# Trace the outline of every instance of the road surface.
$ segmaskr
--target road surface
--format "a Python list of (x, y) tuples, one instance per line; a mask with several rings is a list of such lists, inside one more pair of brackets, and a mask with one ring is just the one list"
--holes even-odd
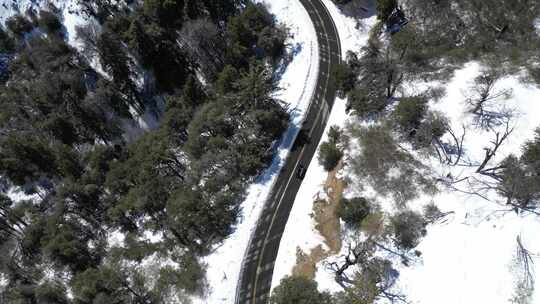
[(267, 303), (270, 291), (275, 260), (277, 256), (281, 238), (297, 193), (302, 181), (297, 175), (298, 169), (302, 166), (307, 169), (313, 157), (324, 130), (335, 99), (336, 91), (331, 75), (332, 68), (341, 61), (341, 48), (337, 30), (328, 10), (320, 0), (299, 0), (308, 12), (316, 31), (319, 45), (319, 68), (316, 88), (301, 132), (307, 134), (309, 139), (308, 143), (302, 142), (302, 136), (298, 137), (278, 177), (270, 195), (263, 208), (243, 261), (237, 291), (236, 304), (260, 304)]

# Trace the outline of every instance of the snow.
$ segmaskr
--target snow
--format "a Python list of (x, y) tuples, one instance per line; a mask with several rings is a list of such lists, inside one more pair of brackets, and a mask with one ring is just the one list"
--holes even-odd
[(304, 114), (309, 105), (317, 79), (318, 63), (318, 45), (315, 31), (308, 14), (298, 0), (264, 0), (262, 1), (276, 17), (278, 22), (285, 24), (289, 29), (292, 36), (288, 42), (292, 46), (294, 58), (287, 66), (279, 82), (280, 91), (276, 94), (276, 98), (284, 101), (291, 113), (291, 119), (290, 124), (280, 143), (277, 154), (271, 165), (247, 190), (247, 196), (242, 205), (242, 218), (235, 231), (229, 238), (209, 256), (203, 259), (207, 266), (207, 279), (211, 289), (204, 299), (198, 298), (192, 299), (194, 303), (233, 303), (240, 272), (242, 260), (252, 232), (265, 201), (272, 187), (304, 118)]
[[(516, 276), (511, 267), (516, 249), (516, 238), (520, 236), (525, 247), (534, 255), (540, 254), (540, 240), (535, 236), (540, 228), (539, 218), (530, 214), (519, 215), (513, 212), (508, 212), (503, 200), (494, 193), (485, 193), (495, 202), (453, 191), (444, 191), (432, 198), (422, 198), (410, 204), (425, 204), (432, 200), (442, 211), (453, 211), (454, 213), (445, 224), (430, 225), (426, 236), (417, 248), (423, 253), (423, 263), (411, 268), (401, 268), (400, 289), (405, 292), (413, 303), (508, 303), (514, 292)], [(466, 153), (473, 160), (480, 161), (483, 157), (484, 147), (488, 147), (493, 135), (470, 126), (470, 117), (465, 112), (464, 96), (471, 82), (481, 71), (481, 67), (476, 63), (470, 63), (456, 73), (447, 87), (447, 96), (432, 108), (442, 110), (451, 119), (454, 130), (464, 123), (467, 127), (467, 135), (465, 141)], [(512, 153), (519, 155), (521, 147), (526, 140), (532, 139), (534, 129), (540, 125), (540, 119), (536, 113), (540, 113), (539, 89), (525, 85), (519, 82), (518, 76), (504, 78), (497, 83), (497, 89), (512, 88), (514, 94), (509, 100), (503, 101), (507, 106), (516, 110), (517, 116), (513, 123), (514, 131), (495, 157), (495, 162)], [(465, 169), (448, 168), (434, 166), (436, 170), (450, 170), (453, 175), (461, 174), (463, 176), (475, 174)], [(534, 272), (538, 273), (540, 269), (535, 265)], [(535, 287), (538, 291), (540, 285), (537, 280)]]

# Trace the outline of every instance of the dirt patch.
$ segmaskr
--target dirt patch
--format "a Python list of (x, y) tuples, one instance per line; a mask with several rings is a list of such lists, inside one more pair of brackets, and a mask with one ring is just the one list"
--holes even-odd
[(323, 249), (322, 245), (318, 245), (318, 246), (312, 249), (309, 254), (304, 253), (299, 247), (297, 247), (296, 258), (296, 264), (292, 272), (292, 276), (300, 276), (305, 277), (309, 279), (314, 279), (316, 271), (316, 264), (323, 259), (328, 256), (326, 250)]
[(316, 222), (315, 227), (324, 239), (324, 242), (328, 249), (323, 248), (323, 246), (319, 245), (311, 249), (309, 254), (304, 252), (299, 248), (297, 248), (296, 263), (292, 274), (295, 276), (302, 276), (311, 279), (315, 277), (317, 263), (329, 256), (339, 253), (342, 245), (340, 236), (341, 230), (339, 219), (336, 215), (336, 210), (342, 197), (343, 192), (346, 186), (345, 181), (338, 177), (338, 171), (344, 166), (341, 161), (333, 171), (329, 172), (323, 188), (328, 199), (317, 199), (314, 203), (312, 216)]

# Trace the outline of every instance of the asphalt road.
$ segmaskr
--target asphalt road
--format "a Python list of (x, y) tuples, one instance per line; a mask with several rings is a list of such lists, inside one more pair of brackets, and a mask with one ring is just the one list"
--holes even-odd
[(321, 0), (299, 0), (308, 12), (316, 30), (319, 47), (319, 68), (317, 84), (301, 133), (307, 135), (308, 141), (303, 140), (303, 136), (298, 136), (291, 152), (282, 169), (260, 216), (243, 261), (237, 291), (236, 304), (260, 304), (267, 303), (271, 286), (275, 259), (277, 257), (280, 241), (297, 193), (302, 181), (297, 175), (298, 169), (302, 166), (307, 168), (312, 160), (319, 142), (324, 131), (336, 94), (335, 86), (331, 78), (333, 67), (341, 61), (341, 48), (338, 33), (330, 14)]

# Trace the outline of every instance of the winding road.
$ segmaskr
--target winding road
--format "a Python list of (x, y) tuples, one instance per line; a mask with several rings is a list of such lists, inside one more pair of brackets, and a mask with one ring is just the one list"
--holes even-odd
[(236, 296), (235, 304), (264, 304), (268, 302), (270, 292), (275, 261), (278, 253), (280, 241), (296, 196), (302, 182), (297, 173), (300, 167), (308, 168), (310, 162), (311, 162), (323, 133), (336, 96), (336, 90), (335, 85), (331, 78), (333, 67), (341, 61), (341, 47), (337, 29), (328, 10), (321, 0), (299, 0), (307, 11), (316, 30), (319, 48), (319, 69), (316, 87), (301, 132), (308, 135), (309, 141), (305, 142), (302, 136), (298, 136), (280, 173), (267, 200), (258, 220), (256, 228), (252, 236), (243, 260)]

